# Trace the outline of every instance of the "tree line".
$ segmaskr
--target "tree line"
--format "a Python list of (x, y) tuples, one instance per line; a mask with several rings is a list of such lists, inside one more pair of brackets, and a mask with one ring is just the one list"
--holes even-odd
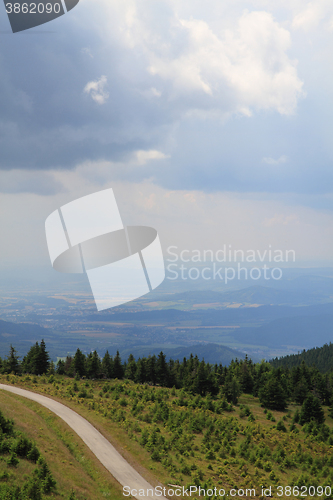
[(320, 372), (325, 373), (333, 369), (333, 345), (331, 342), (321, 347), (317, 347), (307, 350), (304, 349), (301, 353), (288, 355), (270, 360), (270, 362), (275, 368), (280, 367), (285, 367), (292, 368), (300, 365), (304, 361), (306, 365), (310, 366), (314, 365), (318, 368)]
[(15, 348), (11, 345), (9, 355), (4, 359), (0, 359), (0, 372), (5, 373), (42, 375), (43, 374), (53, 374), (66, 375), (70, 377), (83, 378), (129, 379), (137, 383), (154, 385), (185, 390), (194, 394), (215, 396), (222, 393), (228, 403), (237, 404), (240, 394), (245, 393), (258, 397), (264, 408), (282, 411), (286, 409), (289, 402), (302, 405), (307, 401), (307, 412), (313, 413), (319, 424), (323, 418), (320, 410), (322, 405), (332, 406), (333, 398), (333, 371), (323, 374), (314, 366), (308, 366), (303, 360), (299, 366), (277, 368), (266, 362), (254, 363), (246, 356), (242, 360), (234, 359), (229, 366), (207, 363), (192, 355), (182, 360), (167, 360), (162, 350), (158, 356), (154, 355), (137, 359), (131, 354), (126, 362), (122, 362), (119, 352), (112, 357), (107, 350), (101, 359), (96, 350), (86, 355), (78, 348), (74, 356), (69, 356), (55, 365), (50, 359), (44, 340), (33, 345), (21, 361), (17, 355)]

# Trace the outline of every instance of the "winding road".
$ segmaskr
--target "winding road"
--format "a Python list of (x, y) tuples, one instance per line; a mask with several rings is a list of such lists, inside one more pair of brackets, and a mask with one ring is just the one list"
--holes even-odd
[[(104, 466), (121, 485), (129, 487), (133, 497), (138, 499), (147, 498), (157, 500), (167, 500), (165, 496), (156, 495), (153, 487), (127, 462), (102, 434), (85, 419), (77, 413), (66, 406), (52, 399), (42, 395), (16, 387), (0, 384), (0, 389), (16, 394), (34, 401), (47, 408), (68, 424), (84, 442)], [(144, 490), (145, 495), (139, 495), (140, 490)]]

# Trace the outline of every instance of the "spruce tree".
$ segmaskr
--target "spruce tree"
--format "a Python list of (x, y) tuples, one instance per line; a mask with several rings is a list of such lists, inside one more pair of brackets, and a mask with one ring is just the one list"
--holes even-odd
[(322, 408), (321, 404), (318, 398), (314, 397), (312, 393), (310, 393), (307, 398), (303, 402), (300, 414), (300, 424), (303, 425), (311, 420), (315, 420), (319, 424), (324, 423), (325, 419), (324, 412)]
[(117, 351), (116, 355), (113, 361), (113, 374), (114, 378), (121, 379), (122, 379), (124, 374), (120, 356), (119, 353), (119, 351)]
[(162, 386), (167, 386), (168, 384), (168, 367), (166, 362), (166, 358), (165, 354), (161, 351), (158, 356), (156, 366), (156, 374), (157, 382)]
[(46, 350), (46, 346), (43, 338), (42, 340), (39, 347), (39, 351), (37, 352), (36, 365), (36, 369), (37, 373), (35, 374), (39, 375), (47, 373), (49, 367), (50, 359), (48, 352)]
[(29, 349), (28, 353), (24, 357), (22, 363), (22, 371), (25, 373), (29, 373), (35, 375), (39, 374), (38, 373), (38, 364), (37, 362), (38, 356), (40, 349), (38, 342), (37, 342)]
[(113, 362), (112, 358), (107, 350), (103, 358), (102, 363), (101, 369), (103, 374), (108, 378), (113, 378)]
[(152, 356), (148, 356), (147, 363), (146, 362), (147, 370), (147, 381), (148, 381), (154, 384), (152, 385), (156, 385), (157, 378), (156, 367), (156, 356), (154, 355)]
[(137, 366), (135, 378), (135, 381), (142, 384), (143, 382), (144, 384), (147, 380), (147, 373), (146, 362), (146, 358), (139, 358), (137, 362)]
[(262, 388), (259, 391), (259, 399), (262, 405), (266, 408), (274, 410), (282, 411), (286, 409), (287, 405), (287, 398), (285, 390), (282, 385), (278, 377), (274, 375), (272, 375)]
[(64, 361), (60, 359), (57, 363), (56, 372), (56, 373), (60, 375), (64, 375), (65, 373), (65, 363)]
[(307, 396), (309, 392), (309, 389), (306, 381), (304, 377), (294, 386), (293, 394), (292, 397), (295, 402), (302, 405)]
[(20, 369), (19, 357), (17, 356), (17, 352), (15, 348), (14, 348), (11, 343), (10, 347), (10, 351), (8, 356), (6, 360), (5, 361), (5, 371), (8, 373), (12, 373), (16, 374), (19, 373)]
[(101, 364), (100, 359), (96, 350), (92, 353), (89, 353), (87, 360), (87, 375), (91, 378), (98, 378), (100, 374), (101, 368)]
[(135, 379), (137, 366), (136, 368), (136, 362), (134, 357), (131, 353), (130, 355), (126, 366), (125, 374), (125, 378), (129, 379), (134, 381)]
[(75, 373), (79, 375), (79, 377), (82, 377), (86, 375), (86, 360), (85, 356), (79, 348), (78, 348), (75, 354), (74, 359), (74, 367)]
[(240, 396), (241, 392), (241, 387), (239, 382), (236, 377), (237, 376), (233, 376), (232, 378), (226, 381), (224, 386), (223, 389), (223, 393), (229, 403), (237, 404), (239, 396)]

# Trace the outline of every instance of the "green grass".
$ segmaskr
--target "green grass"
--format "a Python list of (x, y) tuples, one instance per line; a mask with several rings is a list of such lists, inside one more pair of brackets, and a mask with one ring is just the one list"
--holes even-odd
[[(237, 406), (229, 407), (219, 395), (215, 400), (208, 397), (194, 396), (179, 390), (141, 385), (128, 381), (76, 381), (62, 376), (42, 377), (16, 377), (12, 375), (0, 377), (3, 383), (14, 383), (62, 401), (86, 418), (101, 431), (140, 472), (154, 485), (159, 481), (165, 484), (215, 486), (223, 488), (255, 488), (258, 492), (262, 486), (284, 486), (303, 485), (324, 486), (333, 484), (333, 462), (331, 445), (333, 441), (332, 420), (327, 416), (326, 442), (311, 434), (307, 434), (299, 425), (291, 423), (297, 406), (291, 404), (287, 412), (266, 411), (261, 407), (257, 398), (246, 394), (241, 397)], [(57, 439), (63, 439), (66, 446), (75, 443), (75, 436), (61, 427)], [(71, 454), (73, 462), (80, 464), (75, 444)], [(45, 426), (52, 426), (48, 421), (51, 417), (46, 410), (38, 410), (44, 412)]]
[[(49, 465), (51, 472), (57, 483), (56, 491), (46, 498), (67, 499), (69, 494), (73, 490), (78, 500), (99, 500), (103, 498), (119, 500), (123, 497), (121, 493), (121, 488), (84, 444), (68, 426), (51, 412), (34, 402), (5, 391), (0, 391), (0, 408), (6, 418), (14, 419), (15, 428), (34, 441)], [(29, 474), (33, 468), (31, 462), (21, 460), (17, 467), (10, 471), (11, 476), (8, 480), (11, 484), (20, 483), (25, 475)], [(4, 462), (0, 460), (0, 475), (7, 466)]]

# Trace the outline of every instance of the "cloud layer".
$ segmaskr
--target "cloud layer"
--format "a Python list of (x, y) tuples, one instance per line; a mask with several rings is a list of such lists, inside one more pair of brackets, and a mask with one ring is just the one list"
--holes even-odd
[(138, 149), (161, 149), (161, 142), (167, 147), (179, 122), (191, 116), (195, 119), (227, 119), (236, 114), (249, 116), (261, 110), (271, 110), (284, 116), (295, 113), (298, 101), (304, 94), (302, 81), (297, 72), (296, 62), (287, 55), (291, 45), (290, 32), (272, 17), (271, 12), (257, 11), (239, 13), (234, 22), (226, 24), (223, 17), (219, 27), (212, 22), (191, 16), (188, 12), (180, 13), (172, 2), (163, 1), (159, 8), (149, 0), (139, 4), (132, 0), (122, 5), (115, 1), (90, 0), (76, 9), (77, 15), (53, 24), (58, 30), (55, 35), (6, 37), (0, 51), (1, 89), (1, 168), (72, 168), (81, 161), (101, 159), (112, 160)]
[[(327, 256), (332, 250), (331, 229), (333, 162), (332, 126), (333, 87), (331, 66), (333, 19), (333, 6), (331, 1), (267, 0), (234, 1), (156, 0), (85, 0), (69, 13), (47, 26), (16, 35), (10, 33), (4, 5), (0, 5), (0, 188), (2, 198), (3, 255), (18, 255), (17, 242), (31, 230), (41, 245), (43, 218), (62, 203), (107, 186), (118, 186), (129, 216), (127, 222), (147, 223), (182, 242), (186, 239), (194, 245), (205, 238), (213, 246), (218, 231), (224, 232), (232, 244), (266, 246), (275, 239), (291, 245), (310, 245), (304, 255)], [(31, 255), (36, 245), (31, 235)], [(30, 227), (27, 221), (28, 214), (33, 220)]]

